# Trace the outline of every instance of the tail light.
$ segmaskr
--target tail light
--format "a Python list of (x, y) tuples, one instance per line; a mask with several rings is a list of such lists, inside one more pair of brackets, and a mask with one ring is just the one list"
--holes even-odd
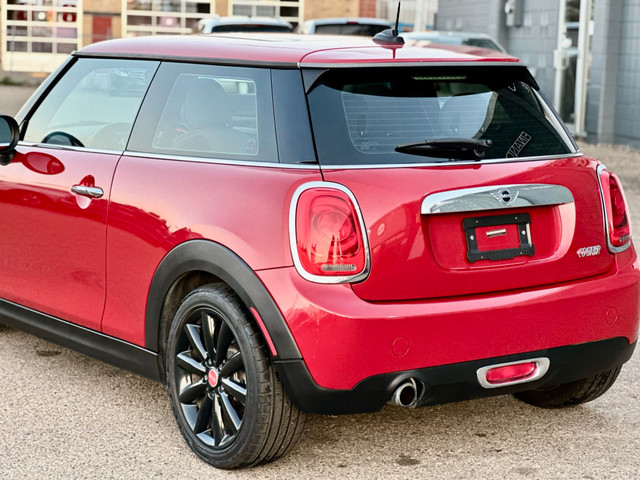
[(598, 166), (598, 177), (603, 205), (608, 248), (613, 253), (619, 253), (627, 249), (631, 243), (631, 228), (628, 207), (620, 181), (616, 175), (606, 170), (603, 166)]
[(290, 240), (294, 263), (299, 273), (308, 280), (321, 283), (351, 283), (363, 280), (368, 275), (370, 261), (368, 244), (363, 220), (354, 196), (348, 189), (341, 185), (327, 182), (312, 182), (302, 186), (296, 191), (292, 200), (290, 215)]

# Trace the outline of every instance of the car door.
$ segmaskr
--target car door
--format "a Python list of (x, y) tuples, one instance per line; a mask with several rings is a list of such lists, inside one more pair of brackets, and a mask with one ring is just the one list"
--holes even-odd
[(22, 124), (22, 140), (11, 163), (0, 168), (0, 298), (99, 331), (105, 296), (105, 261), (106, 227), (111, 183), (117, 163), (123, 151), (139, 107), (159, 62), (88, 58), (78, 58), (65, 72)]

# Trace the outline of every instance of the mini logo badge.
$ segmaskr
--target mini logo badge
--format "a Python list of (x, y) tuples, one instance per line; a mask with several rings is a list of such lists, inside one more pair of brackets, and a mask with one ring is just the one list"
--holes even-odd
[(207, 379), (210, 386), (212, 387), (216, 387), (218, 383), (219, 377), (217, 372), (213, 370), (210, 370), (207, 375)]
[(505, 188), (491, 194), (497, 201), (506, 205), (512, 204), (517, 198), (519, 194), (519, 190), (513, 193), (508, 189)]
[(601, 250), (601, 245), (597, 245), (595, 246), (583, 247), (577, 250), (578, 259), (579, 258), (589, 257), (599, 255)]
[(506, 203), (510, 203), (511, 201), (511, 194), (509, 190), (505, 189), (500, 192), (500, 196), (502, 201)]

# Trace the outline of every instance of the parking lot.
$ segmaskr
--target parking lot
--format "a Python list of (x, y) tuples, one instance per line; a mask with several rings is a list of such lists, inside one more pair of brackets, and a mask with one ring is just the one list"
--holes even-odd
[[(609, 392), (592, 403), (565, 410), (541, 410), (506, 396), (413, 410), (388, 406), (378, 413), (354, 416), (309, 416), (304, 437), (290, 455), (273, 464), (251, 470), (252, 479), (377, 479), (435, 478), (440, 479), (626, 479), (637, 478), (640, 467), (640, 351), (635, 354)], [(219, 478), (234, 479), (249, 478), (248, 472), (225, 472), (212, 469), (195, 457), (183, 441), (175, 425), (164, 387), (148, 380), (7, 327), (0, 325), (0, 479), (76, 479)], [(640, 222), (640, 152), (626, 148), (583, 145), (583, 152), (601, 159), (610, 169), (619, 173), (638, 226)], [(0, 86), (1, 113), (13, 114), (31, 92), (29, 88)]]

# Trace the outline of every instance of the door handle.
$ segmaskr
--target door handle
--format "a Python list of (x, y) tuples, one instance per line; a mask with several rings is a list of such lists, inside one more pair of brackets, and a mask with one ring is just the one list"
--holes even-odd
[(102, 197), (104, 193), (102, 189), (98, 187), (94, 187), (81, 185), (74, 185), (71, 189), (72, 192), (85, 197), (94, 198), (98, 198)]

